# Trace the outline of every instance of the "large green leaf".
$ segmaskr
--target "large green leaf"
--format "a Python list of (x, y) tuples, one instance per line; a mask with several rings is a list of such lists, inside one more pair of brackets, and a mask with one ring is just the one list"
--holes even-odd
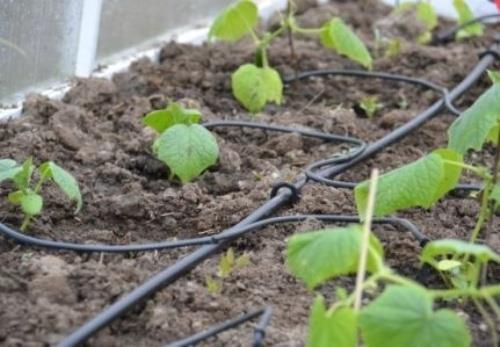
[(78, 183), (74, 177), (68, 172), (50, 160), (49, 162), (46, 162), (40, 166), (40, 171), (44, 177), (51, 178), (70, 200), (76, 202), (76, 207), (75, 214), (81, 209), (82, 205), (82, 198)]
[(7, 179), (14, 179), (14, 178), (22, 169), (22, 167), (17, 164), (15, 160), (9, 159), (1, 159), (0, 162), (0, 182), (1, 182)]
[(448, 131), (449, 142), (448, 147), (460, 153), (465, 154), (469, 149), (473, 149), (477, 150), (481, 149), (483, 145), (491, 134), (492, 130), (497, 126), (500, 119), (500, 83), (495, 83), (475, 101), (473, 105), (460, 115), (452, 124)]
[(282, 81), (278, 72), (271, 68), (260, 68), (252, 64), (245, 64), (238, 68), (238, 70), (232, 74), (232, 88), (235, 98), (247, 109), (251, 112), (255, 113), (259, 111), (265, 106), (267, 102), (274, 102), (278, 104), (282, 103), (282, 92), (283, 88)]
[(361, 310), (360, 325), (366, 347), (420, 347), (424, 346), (455, 347), (466, 347), (471, 345), (471, 338), (466, 325), (460, 317), (452, 311), (444, 309), (433, 311), (433, 301), (429, 294), (423, 289), (418, 288), (390, 285), (385, 290), (377, 299)]
[(483, 263), (490, 261), (494, 261), (500, 264), (500, 256), (487, 246), (478, 244), (470, 243), (462, 240), (454, 239), (442, 239), (440, 240), (432, 241), (426, 244), (420, 256), (421, 260), (426, 263), (435, 264), (438, 259), (435, 258), (440, 257), (453, 256), (455, 255), (460, 256), (467, 255), (472, 256)]
[(187, 125), (199, 123), (201, 118), (201, 115), (199, 111), (195, 109), (189, 109), (183, 108), (179, 103), (173, 102), (168, 105), (167, 109), (153, 111), (146, 115), (143, 120), (144, 123), (155, 130), (160, 134), (172, 126), (178, 124), (185, 124)]
[(368, 50), (363, 42), (351, 29), (350, 27), (345, 24), (341, 18), (336, 17), (323, 25), (320, 37), (321, 43), (326, 47), (334, 50), (341, 54), (346, 56), (352, 60), (357, 62), (367, 68), (372, 68), (372, 58)]
[(22, 194), (20, 198), (20, 201), (21, 207), (23, 211), (26, 215), (34, 216), (40, 214), (41, 211), (43, 206), (43, 200), (41, 196), (33, 192), (29, 191), (27, 192)]
[[(472, 20), (475, 18), (474, 15), (467, 4), (464, 0), (454, 0), (453, 4), (458, 15), (458, 20), (459, 24), (463, 24)], [(466, 26), (462, 29), (457, 32), (456, 37), (458, 39), (474, 36), (482, 36), (484, 33), (484, 29), (483, 25), (479, 22), (472, 24)]]
[(239, 0), (238, 2), (229, 6), (217, 16), (210, 29), (209, 34), (209, 38), (213, 37), (230, 42), (234, 42), (239, 40), (254, 28), (258, 21), (258, 10), (256, 4), (250, 0)]
[[(457, 153), (447, 149), (439, 149), (424, 157), (412, 163), (382, 175), (379, 179), (374, 212), (374, 216), (381, 216), (389, 214), (398, 210), (417, 206), (427, 208), (431, 207), (436, 202), (457, 185), (462, 170), (461, 167), (447, 163), (444, 161), (462, 162), (462, 157)], [(364, 218), (366, 208), (369, 185), (369, 181), (364, 181), (356, 186), (355, 191), (355, 196), (358, 212)]]
[[(352, 274), (357, 271), (359, 259), (362, 234), (362, 228), (358, 225), (351, 225), (344, 228), (331, 229), (295, 234), (288, 240), (287, 247), (287, 266), (291, 273), (305, 282), (309, 288), (313, 288), (329, 279), (342, 275)], [(373, 272), (377, 270), (377, 262), (375, 257), (383, 258), (383, 249), (379, 241), (371, 234), (370, 241), (370, 248), (376, 255), (370, 253), (367, 265), (368, 271)]]
[(357, 319), (356, 314), (352, 308), (348, 307), (342, 307), (338, 308), (332, 313), (327, 313), (325, 306), (325, 301), (322, 296), (318, 296), (315, 300), (312, 309), (309, 324), (308, 347), (355, 347), (357, 342)]
[(168, 129), (163, 133), (155, 144), (154, 149), (159, 159), (163, 161), (170, 169), (174, 175), (176, 175), (185, 183), (200, 175), (205, 169), (215, 164), (218, 157), (218, 146), (215, 137), (206, 129), (200, 125), (196, 124), (189, 125), (177, 124)]

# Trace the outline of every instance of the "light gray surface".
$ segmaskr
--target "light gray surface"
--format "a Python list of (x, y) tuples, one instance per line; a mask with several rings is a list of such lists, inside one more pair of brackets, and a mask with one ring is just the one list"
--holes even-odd
[(103, 0), (103, 7), (101, 17), (101, 32), (98, 47), (98, 59), (102, 59), (113, 55), (159, 36), (170, 30), (181, 27), (188, 26), (201, 20), (215, 16), (221, 9), (232, 2), (232, 0)]
[(0, 38), (7, 40), (22, 49), (25, 55), (6, 45), (0, 43), (0, 100), (9, 101), (9, 96), (16, 92), (20, 92), (28, 88), (59, 79), (73, 74), (74, 70), (80, 23), (81, 11), (81, 2), (73, 0), (0, 0)]

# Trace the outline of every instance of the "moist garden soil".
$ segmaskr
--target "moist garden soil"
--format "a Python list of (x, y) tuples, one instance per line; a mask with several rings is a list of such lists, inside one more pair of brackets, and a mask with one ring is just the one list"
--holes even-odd
[[(13, 158), (20, 161), (32, 154), (36, 163), (53, 160), (74, 174), (80, 184), (85, 205), (77, 216), (56, 188), (49, 185), (43, 191), (46, 197), (43, 215), (34, 221), (27, 233), (40, 237), (86, 243), (129, 244), (192, 237), (217, 233), (238, 222), (267, 199), (273, 183), (280, 181), (292, 182), (308, 163), (326, 158), (348, 147), (302, 138), (297, 135), (231, 128), (215, 130), (221, 151), (219, 163), (193, 182), (182, 186), (176, 181), (168, 181), (169, 170), (153, 156), (150, 147), (155, 135), (141, 124), (141, 119), (149, 111), (163, 107), (169, 100), (178, 100), (186, 106), (201, 109), (204, 121), (225, 119), (265, 122), (352, 136), (369, 141), (378, 139), (425, 109), (439, 97), (435, 92), (391, 82), (345, 78), (316, 78), (294, 83), (286, 88), (284, 105), (271, 105), (255, 118), (244, 111), (231, 96), (230, 75), (240, 64), (254, 60), (250, 42), (242, 42), (231, 46), (220, 43), (198, 46), (170, 43), (162, 48), (159, 63), (144, 59), (134, 62), (128, 71), (117, 74), (111, 79), (79, 79), (60, 102), (33, 95), (26, 100), (22, 117), (0, 126), (0, 158)], [(206, 276), (216, 277), (219, 256), (212, 257), (175, 283), (133, 309), (90, 340), (90, 346), (157, 346), (193, 334), (211, 325), (264, 305), (273, 306), (273, 317), (266, 336), (266, 346), (304, 346), (309, 309), (313, 296), (302, 283), (289, 274), (283, 264), (286, 238), (293, 233), (322, 227), (321, 223), (312, 220), (299, 224), (267, 227), (231, 244), (237, 255), (248, 253), (251, 263), (224, 280), (221, 294), (210, 294), (205, 285)], [(160, 270), (174, 263), (194, 248), (135, 254), (83, 254), (34, 249), (0, 238), (0, 346), (49, 346), (55, 344), (77, 327)], [(423, 78), (449, 88), (460, 82), (478, 61), (478, 55), (493, 42), (495, 27), (489, 27), (486, 37), (438, 46), (423, 46), (403, 39), (401, 53), (393, 58), (377, 57), (374, 69)], [(444, 112), (395, 145), (342, 175), (345, 180), (362, 180), (368, 178), (371, 168), (378, 167), (385, 171), (405, 164), (446, 143), (446, 130), (455, 117)], [(399, 215), (409, 219), (431, 238), (457, 237), (465, 239), (475, 223), (479, 204), (473, 199), (447, 198), (430, 210), (412, 209)], [(318, 25), (334, 15), (341, 15), (374, 50), (372, 25), (386, 17), (391, 10), (375, 1), (335, 1), (320, 7), (310, 6), (298, 16), (304, 26)], [(283, 74), (322, 68), (358, 68), (354, 64), (321, 47), (316, 40), (301, 36), (296, 42), (296, 62), (290, 59), (286, 38), (279, 38), (270, 49), (270, 62)], [(352, 191), (309, 183), (303, 190), (300, 201), (279, 210), (282, 215), (298, 213), (355, 213)], [(385, 244), (387, 261), (399, 271), (414, 277), (420, 267), (418, 259), (419, 245), (412, 237), (389, 226), (377, 226), (375, 230)], [(252, 323), (202, 343), (206, 346), (247, 346), (251, 343)], [(473, 309), (455, 306), (471, 327), (476, 347), (488, 341), (487, 328)], [(19, 211), (7, 203), (10, 184), (2, 184), (0, 191), (1, 222), (18, 227), (22, 221)], [(367, 118), (356, 104), (366, 95), (377, 95), (384, 106), (372, 120)], [(485, 78), (456, 104), (462, 108), (469, 104), (490, 84)], [(491, 163), (491, 150), (472, 154), (471, 159), (486, 164)], [(499, 282), (500, 272), (493, 267), (490, 274), (490, 281)], [(495, 231), (491, 246), (500, 252), (500, 239)], [(398, 29), (411, 34), (411, 21)], [(331, 296), (333, 285), (323, 287), (323, 293)], [(352, 281), (347, 280), (335, 283), (349, 287)], [(431, 279), (431, 285), (439, 286), (439, 281)]]

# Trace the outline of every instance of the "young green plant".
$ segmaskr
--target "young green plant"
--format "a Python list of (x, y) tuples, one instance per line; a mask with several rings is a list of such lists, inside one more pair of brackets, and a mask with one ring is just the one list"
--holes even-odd
[(365, 112), (366, 116), (370, 119), (372, 119), (378, 111), (378, 110), (382, 108), (383, 106), (378, 100), (378, 96), (364, 96), (359, 103), (359, 107)]
[(209, 37), (229, 42), (236, 42), (248, 36), (252, 39), (255, 46), (256, 59), (255, 64), (248, 63), (241, 66), (232, 74), (231, 81), (233, 95), (246, 109), (253, 113), (260, 112), (269, 101), (280, 105), (283, 99), (283, 86), (281, 78), (278, 72), (270, 66), (268, 55), (268, 49), (273, 40), (288, 31), (292, 56), (294, 55), (293, 42), (293, 34), (303, 34), (317, 36), (324, 47), (332, 49), (367, 68), (372, 68), (372, 58), (365, 45), (347, 25), (338, 17), (333, 18), (317, 28), (303, 28), (298, 25), (295, 18), (295, 6), (292, 0), (288, 0), (288, 10), (281, 22), (279, 28), (272, 32), (265, 32), (260, 34), (255, 30), (259, 20), (257, 4), (251, 0), (240, 0), (224, 9), (217, 17), (210, 28)]
[[(384, 250), (379, 240), (371, 232), (371, 218), (377, 207), (377, 176), (376, 172), (368, 183), (368, 190), (364, 212), (364, 224), (295, 234), (288, 241), (286, 258), (287, 266), (291, 273), (306, 283), (309, 289), (313, 290), (333, 279), (345, 276), (356, 275), (356, 285), (352, 293), (341, 287), (336, 288), (335, 302), (329, 305), (323, 295), (317, 293), (311, 311), (309, 323), (308, 347), (354, 347), (360, 345), (370, 347), (432, 346), (449, 347), (468, 347), (471, 343), (471, 335), (463, 319), (456, 313), (448, 309), (434, 309), (436, 303), (445, 300), (457, 300), (470, 299), (484, 309), (483, 302), (491, 306), (497, 316), (500, 315), (495, 299), (500, 296), (500, 285), (476, 287), (441, 289), (428, 289), (410, 279), (397, 274), (384, 261)], [(485, 245), (472, 249), (467, 242), (463, 242), (460, 247), (450, 248), (461, 255), (473, 257), (479, 254), (485, 259), (496, 260), (499, 256)], [(429, 243), (434, 249), (433, 255), (442, 253), (441, 244)], [(496, 347), (496, 334), (492, 340)], [(488, 320), (492, 320), (488, 313)]]
[[(377, 205), (373, 212), (375, 216), (381, 217), (399, 210), (414, 207), (430, 208), (440, 199), (457, 186), (464, 169), (476, 175), (482, 180), (482, 189), (478, 195), (480, 206), (477, 222), (470, 236), (469, 242), (458, 240), (440, 240), (428, 242), (421, 254), (421, 261), (431, 266), (439, 272), (447, 285), (459, 291), (482, 292), (480, 282), (486, 283), (485, 270), (489, 262), (500, 263), (500, 257), (488, 247), (476, 243), (481, 233), (484, 229), (484, 241), (488, 244), (495, 211), (500, 203), (500, 186), (498, 182), (498, 174), (500, 158), (499, 138), (500, 130), (500, 73), (491, 71), (489, 75), (493, 83), (470, 107), (457, 118), (448, 130), (448, 148), (439, 149), (414, 162), (382, 175), (379, 182), (379, 189), (376, 197)], [(488, 142), (495, 144), (495, 159), (491, 168), (464, 163), (463, 157), (470, 150), (479, 150)], [(359, 184), (355, 189), (356, 204), (361, 217), (365, 216), (367, 212), (369, 189), (369, 181)], [(494, 341), (498, 341), (494, 321), (483, 307), (480, 300), (474, 296), (473, 301), (486, 322), (490, 325)], [(492, 297), (481, 296), (495, 314), (499, 320), (500, 313)]]
[(207, 276), (205, 280), (206, 287), (208, 291), (212, 294), (218, 294), (222, 291), (223, 287), (223, 281), (236, 271), (237, 271), (249, 265), (250, 263), (250, 258), (249, 254), (245, 253), (235, 258), (234, 250), (230, 247), (220, 258), (218, 265), (217, 277), (215, 278)]
[[(82, 208), (82, 199), (79, 187), (75, 178), (69, 173), (52, 161), (45, 162), (37, 168), (33, 163), (32, 157), (28, 157), (22, 164), (18, 164), (15, 160), (9, 159), (0, 159), (0, 183), (4, 181), (12, 181), (15, 188), (8, 196), (9, 203), (20, 206), (24, 216), (20, 230), (25, 231), (33, 218), (41, 213), (43, 208), (43, 199), (41, 190), (46, 182), (53, 181), (70, 200), (76, 202), (75, 214)], [(33, 174), (38, 170), (38, 180), (36, 184), (32, 183)]]
[(170, 170), (171, 178), (178, 176), (182, 183), (186, 183), (197, 177), (205, 170), (217, 162), (219, 150), (215, 136), (208, 130), (200, 124), (201, 116), (200, 111), (193, 109), (186, 109), (176, 102), (172, 102), (165, 109), (153, 111), (146, 115), (143, 120), (144, 124), (153, 129), (160, 135), (154, 142), (152, 147), (153, 151), (157, 158), (166, 164)]

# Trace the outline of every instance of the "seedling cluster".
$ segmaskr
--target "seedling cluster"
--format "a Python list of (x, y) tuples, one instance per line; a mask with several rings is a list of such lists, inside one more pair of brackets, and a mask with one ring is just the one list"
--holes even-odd
[[(78, 184), (75, 178), (69, 173), (52, 161), (45, 162), (37, 168), (33, 163), (32, 157), (30, 157), (20, 164), (11, 159), (0, 159), (0, 183), (8, 180), (12, 181), (15, 189), (8, 195), (8, 199), (11, 204), (20, 206), (24, 215), (21, 230), (26, 230), (33, 218), (41, 213), (43, 208), (43, 198), (40, 192), (46, 182), (53, 181), (70, 200), (76, 202), (75, 214), (82, 208), (82, 199)], [(32, 179), (35, 171), (39, 172), (37, 184), (33, 184)]]
[(232, 89), (234, 96), (245, 108), (254, 113), (259, 112), (269, 102), (280, 104), (283, 99), (283, 84), (279, 73), (270, 66), (268, 58), (268, 49), (274, 39), (287, 32), (289, 33), (291, 50), (293, 56), (293, 34), (303, 34), (317, 36), (324, 47), (332, 49), (367, 68), (372, 68), (372, 58), (366, 46), (341, 18), (337, 17), (331, 19), (318, 28), (303, 28), (298, 25), (295, 18), (295, 6), (292, 0), (288, 0), (288, 10), (285, 17), (281, 19), (280, 27), (272, 32), (264, 32), (260, 34), (255, 30), (258, 23), (258, 9), (256, 3), (251, 0), (240, 0), (226, 8), (223, 12), (219, 14), (213, 23), (209, 33), (210, 37), (229, 42), (236, 42), (248, 36), (252, 39), (255, 46), (256, 62), (242, 65), (234, 72), (231, 79)]
[[(296, 234), (288, 240), (287, 257), (288, 269), (311, 289), (337, 277), (356, 274), (360, 278), (352, 295), (342, 288), (337, 289), (336, 302), (328, 308), (323, 297), (318, 295), (313, 305), (310, 320), (309, 345), (314, 347), (339, 346), (356, 346), (359, 331), (367, 347), (394, 347), (414, 345), (415, 340), (424, 346), (471, 346), (471, 336), (462, 318), (450, 309), (434, 309), (435, 304), (444, 300), (467, 300), (473, 303), (490, 328), (493, 346), (498, 346), (497, 323), (500, 318), (500, 308), (496, 300), (500, 295), (500, 283), (488, 284), (485, 276), (488, 263), (500, 263), (500, 255), (487, 246), (493, 216), (500, 203), (500, 186), (497, 182), (500, 157), (499, 141), (500, 117), (500, 75), (496, 72), (489, 72), (493, 85), (477, 99), (475, 103), (458, 117), (448, 131), (448, 147), (439, 149), (414, 162), (387, 173), (374, 180), (362, 182), (355, 187), (355, 198), (359, 215), (365, 222), (364, 229), (361, 225)], [(464, 169), (482, 178), (483, 184), (479, 196), (481, 206), (476, 225), (468, 240), (446, 239), (427, 242), (420, 255), (421, 262), (434, 268), (442, 277), (447, 289), (431, 289), (397, 274), (384, 263), (384, 254), (382, 244), (370, 231), (371, 216), (382, 217), (400, 210), (413, 207), (429, 208), (456, 187)], [(471, 149), (480, 150), (487, 141), (496, 144), (496, 159), (492, 168), (466, 164), (462, 157)], [(370, 295), (371, 301), (362, 308), (359, 299), (363, 290)], [(477, 244), (478, 238), (484, 228), (486, 244)], [(365, 280), (365, 272), (370, 274)]]

